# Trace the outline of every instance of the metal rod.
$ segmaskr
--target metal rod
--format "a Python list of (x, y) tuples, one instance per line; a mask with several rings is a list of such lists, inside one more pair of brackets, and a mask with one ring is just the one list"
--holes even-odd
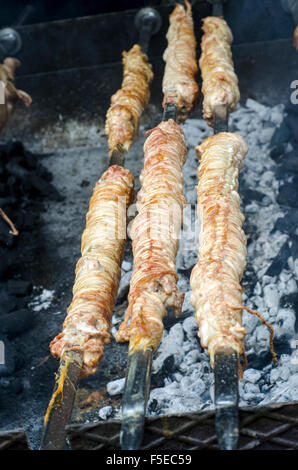
[(224, 15), (223, 6), (223, 4), (228, 0), (208, 0), (208, 2), (212, 4), (212, 16), (222, 16)]
[(216, 414), (215, 422), (218, 441), (219, 445), (222, 450), (233, 450), (237, 449), (239, 433), (238, 400), (238, 366), (239, 360), (237, 352), (231, 348), (224, 348), (216, 350), (214, 364), (214, 371), (215, 387), (214, 392), (215, 396)]
[(164, 109), (163, 114), (162, 120), (165, 121), (172, 119), (175, 121), (177, 121), (177, 105), (174, 103), (167, 103)]
[(124, 166), (125, 160), (125, 156), (126, 152), (124, 150), (120, 150), (116, 149), (117, 150), (114, 150), (109, 160), (109, 166), (115, 165)]
[(122, 403), (122, 423), (120, 435), (120, 443), (123, 450), (138, 450), (141, 445), (143, 437), (146, 408), (149, 394), (152, 357), (152, 351), (148, 349), (145, 351), (140, 350), (130, 354), (128, 358), (128, 369)]
[(156, 34), (160, 29), (162, 22), (159, 12), (153, 8), (149, 7), (145, 7), (138, 11), (135, 17), (135, 25), (139, 32), (138, 44), (139, 44), (141, 48), (144, 53), (148, 54), (149, 45), (152, 35)]
[(226, 105), (217, 105), (214, 110), (214, 134), (217, 134), (221, 132), (228, 132), (228, 121), (229, 117), (227, 107)]
[(40, 450), (64, 450), (66, 439), (66, 427), (70, 419), (83, 363), (83, 354), (72, 351), (65, 351), (62, 356), (57, 376), (53, 394), (44, 419), (44, 430), (41, 443)]

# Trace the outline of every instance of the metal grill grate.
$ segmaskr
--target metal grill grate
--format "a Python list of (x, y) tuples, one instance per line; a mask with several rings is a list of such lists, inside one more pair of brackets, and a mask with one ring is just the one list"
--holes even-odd
[[(239, 450), (255, 449), (260, 450), (290, 450), (298, 448), (298, 402), (283, 404), (277, 404), (253, 409), (245, 408), (240, 409), (240, 425)], [(174, 416), (152, 417), (146, 419), (145, 432), (141, 450), (189, 450), (218, 449), (214, 423), (215, 411), (204, 412)], [(120, 450), (119, 438), (121, 421), (109, 421), (90, 424), (73, 424), (68, 427), (68, 436), (73, 450)]]

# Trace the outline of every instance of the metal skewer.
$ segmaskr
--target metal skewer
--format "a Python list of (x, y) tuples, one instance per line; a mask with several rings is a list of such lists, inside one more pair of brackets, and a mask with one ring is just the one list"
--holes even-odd
[(78, 385), (83, 363), (83, 354), (72, 351), (65, 351), (61, 359), (53, 394), (44, 419), (44, 429), (40, 449), (43, 450), (64, 450), (66, 439), (66, 432), (65, 427), (68, 423), (70, 419)]
[[(44, 429), (40, 449), (43, 450), (60, 450), (64, 449), (66, 440), (66, 427), (70, 420), (83, 364), (83, 352), (66, 350), (61, 357), (53, 394), (44, 419)], [(151, 36), (159, 30), (161, 25), (161, 18), (158, 12), (151, 8), (144, 8), (137, 13), (135, 23), (139, 31), (139, 39), (143, 52), (147, 53)], [(126, 152), (121, 149), (118, 149), (113, 152), (109, 162), (109, 167), (115, 164), (124, 166)], [(142, 370), (142, 364), (141, 357), (135, 369), (137, 371)], [(136, 389), (136, 387), (132, 389), (133, 394)], [(151, 365), (151, 361), (148, 369), (150, 370)]]
[[(153, 351), (150, 349), (144, 350), (139, 350), (129, 353), (126, 379), (122, 403), (122, 424), (120, 434), (120, 442), (122, 450), (139, 450), (143, 439), (145, 418), (147, 403), (149, 395), (151, 373), (152, 355)], [(177, 107), (175, 103), (170, 103), (165, 106), (163, 114), (163, 121), (167, 121), (171, 119), (177, 120)]]
[[(214, 364), (214, 390), (216, 411), (215, 424), (218, 443), (222, 450), (233, 450), (237, 448), (239, 433), (239, 423), (238, 402), (239, 394), (238, 390), (239, 376), (238, 370), (239, 358), (237, 352), (231, 348), (218, 348), (215, 353)], [(214, 135), (223, 132), (228, 132), (228, 123), (229, 115), (227, 105), (222, 104), (215, 107), (214, 112)], [(223, 16), (223, 4), (225, 0), (208, 0), (213, 6), (213, 16)]]

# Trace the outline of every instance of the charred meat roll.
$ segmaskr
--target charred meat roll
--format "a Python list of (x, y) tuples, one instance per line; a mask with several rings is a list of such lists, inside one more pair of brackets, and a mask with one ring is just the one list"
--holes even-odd
[(168, 46), (164, 53), (163, 58), (166, 63), (162, 87), (164, 95), (163, 107), (172, 103), (176, 104), (178, 112), (178, 122), (184, 122), (195, 106), (199, 97), (199, 88), (195, 79), (198, 69), (196, 57), (196, 40), (194, 31), (191, 7), (190, 3), (186, 0), (186, 10), (181, 4), (177, 4), (174, 10), (170, 16), (170, 26), (167, 34)]
[(190, 281), (192, 291), (191, 300), (196, 312), (196, 318), (199, 328), (199, 335), (202, 347), (206, 348), (210, 355), (212, 367), (216, 348), (228, 346), (233, 348), (241, 355), (244, 351), (244, 339), (246, 331), (242, 324), (242, 288), (240, 284), (246, 262), (246, 238), (242, 228), (244, 217), (240, 209), (240, 198), (238, 192), (238, 172), (243, 166), (243, 161), (247, 151), (247, 146), (243, 138), (237, 134), (223, 132), (208, 138), (200, 145), (196, 149), (200, 162), (198, 170), (197, 202), (200, 225), (198, 262), (193, 269)]
[(175, 121), (171, 120), (161, 123), (152, 130), (144, 145), (145, 157), (144, 165), (140, 179), (142, 185), (137, 197), (137, 205), (138, 213), (133, 222), (131, 229), (131, 233), (134, 261), (134, 268), (130, 284), (129, 303), (125, 318), (118, 331), (116, 337), (119, 342), (130, 340), (130, 353), (139, 350), (154, 349), (158, 347), (163, 333), (163, 318), (166, 314), (166, 307), (172, 307), (176, 315), (180, 313), (184, 295), (177, 290), (177, 276), (175, 268), (175, 262), (181, 225), (183, 206), (185, 202), (183, 194), (183, 181), (182, 168), (186, 158), (186, 146), (183, 132)]
[(206, 17), (203, 21), (203, 26), (202, 28), (204, 32), (201, 43), (201, 56), (199, 61), (202, 77), (202, 92), (204, 96), (203, 105), (203, 117), (211, 127), (214, 125), (214, 112), (217, 105), (226, 105), (228, 113), (234, 111), (240, 98), (240, 94), (238, 86), (238, 80), (234, 70), (234, 66), (232, 58), (231, 45), (233, 38), (231, 31), (225, 20), (219, 17)]
[(96, 371), (98, 363), (104, 354), (104, 345), (110, 341), (110, 322), (119, 284), (123, 252), (126, 240), (126, 215), (127, 209), (132, 199), (134, 180), (132, 174), (126, 169), (114, 164), (104, 173), (96, 184), (90, 202), (87, 217), (86, 227), (82, 236), (81, 251), (82, 257), (77, 261), (75, 281), (73, 288), (73, 299), (67, 311), (67, 315), (63, 325), (63, 329), (50, 344), (51, 354), (60, 358), (65, 350), (73, 350), (83, 353), (83, 362), (82, 377), (88, 376)]
[(153, 78), (153, 73), (146, 54), (142, 53), (140, 46), (137, 44), (131, 48), (129, 52), (123, 52), (123, 79), (121, 88), (111, 97), (111, 104), (106, 116), (105, 132), (108, 137), (109, 155), (110, 157), (114, 150), (128, 152), (137, 134), (139, 125), (140, 116), (149, 102), (150, 94), (149, 86)]

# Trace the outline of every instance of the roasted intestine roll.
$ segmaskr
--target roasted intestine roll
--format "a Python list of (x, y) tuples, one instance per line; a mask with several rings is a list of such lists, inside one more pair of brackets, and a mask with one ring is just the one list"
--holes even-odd
[(163, 58), (166, 63), (162, 87), (164, 95), (163, 105), (164, 107), (168, 104), (173, 103), (177, 104), (178, 114), (178, 122), (184, 122), (195, 106), (199, 97), (199, 87), (195, 80), (198, 69), (196, 57), (196, 39), (195, 37), (190, 3), (186, 0), (186, 10), (181, 4), (177, 4), (174, 10), (170, 16), (170, 26), (167, 34), (168, 46), (164, 53)]
[(177, 290), (177, 276), (175, 268), (175, 262), (181, 225), (183, 206), (185, 202), (183, 195), (183, 181), (182, 168), (186, 158), (186, 146), (183, 132), (173, 120), (160, 123), (151, 133), (144, 144), (145, 158), (144, 166), (140, 178), (142, 186), (138, 194), (138, 214), (134, 220), (131, 228), (131, 232), (134, 260), (134, 268), (130, 284), (129, 303), (124, 321), (120, 326), (116, 337), (119, 342), (130, 340), (130, 353), (139, 350), (154, 349), (158, 347), (163, 333), (163, 318), (166, 314), (166, 307), (171, 307), (176, 315), (180, 313), (184, 295)]
[(132, 199), (134, 180), (132, 175), (127, 169), (114, 165), (105, 172), (96, 184), (89, 206), (87, 217), (86, 227), (82, 236), (81, 252), (82, 256), (77, 263), (75, 282), (73, 288), (73, 299), (67, 311), (67, 315), (63, 325), (63, 329), (50, 344), (51, 353), (55, 356), (61, 357), (65, 349), (83, 352), (83, 362), (82, 377), (95, 373), (98, 363), (104, 354), (104, 345), (110, 341), (110, 322), (114, 305), (116, 299), (121, 272), (122, 257), (126, 239), (126, 215), (127, 209)]
[(15, 70), (17, 68), (21, 65), (20, 61), (14, 58), (8, 57), (4, 59), (3, 64), (0, 64), (0, 81), (4, 87), (4, 103), (0, 103), (0, 132), (2, 132), (13, 112), (16, 103), (20, 100), (28, 107), (31, 105), (32, 100), (30, 96), (25, 92), (16, 88), (13, 82), (14, 78)]
[(206, 348), (210, 355), (212, 367), (214, 362), (214, 356), (217, 348), (228, 346), (236, 350), (240, 356), (244, 351), (244, 339), (246, 331), (242, 324), (242, 290), (240, 283), (246, 263), (246, 238), (242, 228), (244, 218), (240, 209), (240, 198), (238, 192), (238, 172), (243, 166), (243, 161), (247, 151), (247, 146), (243, 138), (237, 134), (223, 132), (208, 138), (200, 145), (196, 149), (200, 162), (198, 173), (198, 184), (197, 188), (198, 200), (198, 214), (201, 224), (199, 239), (199, 247), (198, 262), (192, 270), (190, 282), (192, 291), (191, 300), (196, 312), (196, 318), (199, 328), (199, 335), (202, 347)]
[(240, 98), (240, 94), (238, 86), (238, 80), (234, 70), (234, 66), (232, 58), (231, 45), (233, 38), (231, 31), (225, 20), (219, 17), (206, 17), (203, 21), (203, 26), (202, 28), (204, 32), (201, 43), (201, 56), (199, 61), (202, 77), (202, 92), (204, 96), (203, 105), (203, 115), (210, 127), (214, 125), (214, 111), (216, 106), (221, 105), (226, 105), (229, 113), (235, 110)]
[(128, 152), (137, 134), (139, 125), (140, 116), (149, 102), (150, 94), (149, 86), (153, 78), (153, 73), (146, 54), (142, 53), (140, 46), (136, 44), (127, 52), (123, 52), (123, 79), (121, 88), (111, 97), (111, 104), (106, 116), (105, 132), (108, 137), (109, 155), (111, 156), (114, 150), (118, 150)]

